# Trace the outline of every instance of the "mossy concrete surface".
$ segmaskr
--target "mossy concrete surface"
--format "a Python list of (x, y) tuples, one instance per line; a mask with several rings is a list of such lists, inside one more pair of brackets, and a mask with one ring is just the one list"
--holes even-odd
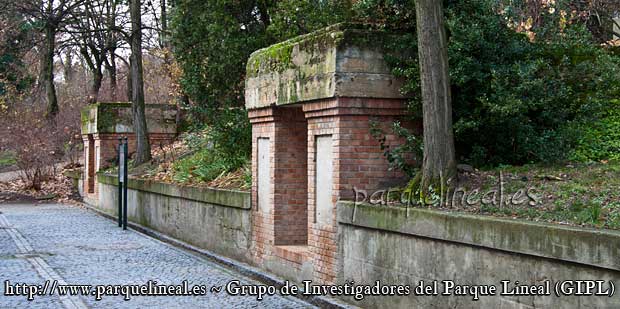
[[(344, 297), (362, 308), (583, 308), (620, 308), (620, 298), (605, 296), (585, 296), (574, 295), (557, 297), (553, 291), (556, 284), (573, 280), (600, 280), (605, 283), (604, 289), (610, 288), (610, 281), (617, 287), (620, 282), (619, 261), (620, 235), (615, 232), (566, 227), (436, 211), (432, 210), (410, 208), (407, 216), (407, 208), (363, 204), (355, 206), (353, 202), (338, 202), (338, 267), (337, 282), (353, 281), (357, 284), (373, 284), (378, 281), (384, 284), (401, 284), (411, 286), (412, 294), (407, 296), (366, 296), (361, 302)], [(445, 290), (444, 280), (449, 280), (458, 286), (494, 286), (498, 291), (490, 295), (481, 295), (476, 301), (470, 293), (460, 294), (454, 289), (449, 293), (440, 297), (416, 295), (412, 291), (423, 282), (427, 287), (437, 281), (439, 294)], [(536, 288), (549, 282), (549, 295), (509, 294), (515, 286)], [(505, 290), (501, 284), (504, 279), (510, 282)]]
[[(128, 220), (137, 224), (206, 250), (244, 262), (251, 262), (249, 250), (251, 243), (251, 214), (249, 193), (201, 188), (191, 188), (134, 179), (130, 179), (128, 183), (127, 198)], [(118, 216), (118, 182), (115, 176), (100, 174), (98, 176), (98, 199), (94, 207), (112, 216)]]
[[(107, 133), (133, 133), (133, 123), (131, 103), (119, 102), (121, 103), (102, 103), (90, 104), (81, 110), (82, 134)], [(177, 111), (175, 105), (165, 104), (146, 104), (145, 111), (149, 133), (176, 133), (176, 115)]]
[[(162, 195), (200, 202), (235, 208), (247, 209), (251, 209), (250, 193), (241, 191), (200, 187), (193, 187), (133, 178), (129, 178), (127, 188), (145, 192), (149, 192)], [(98, 182), (110, 185), (118, 186), (118, 180), (116, 176), (103, 173), (98, 173)]]
[(615, 270), (620, 270), (620, 232), (616, 231), (564, 226), (550, 224), (455, 213), (425, 209), (390, 206), (383, 206), (360, 204), (356, 206), (354, 202), (338, 202), (338, 219), (339, 223), (435, 239), (442, 241), (447, 241), (523, 254), (555, 259)]
[(245, 96), (247, 109), (261, 108), (273, 105), (285, 105), (306, 101), (336, 97), (399, 98), (404, 98), (400, 91), (403, 80), (393, 76), (384, 58), (383, 42), (394, 35), (378, 29), (371, 25), (342, 23), (305, 35), (288, 40), (254, 52), (248, 60)]

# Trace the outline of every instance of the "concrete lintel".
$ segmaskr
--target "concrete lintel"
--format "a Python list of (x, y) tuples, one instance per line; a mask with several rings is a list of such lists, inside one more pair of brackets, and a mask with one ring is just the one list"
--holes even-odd
[(394, 77), (384, 58), (385, 54), (383, 44), (386, 39), (395, 36), (372, 25), (342, 23), (256, 51), (250, 57), (247, 64), (247, 74), (245, 91), (246, 107), (252, 109), (339, 97), (384, 98), (401, 99), (406, 98), (400, 91), (404, 79)]
[[(89, 105), (83, 108), (81, 112), (82, 134), (133, 134), (133, 120), (131, 103), (122, 102), (120, 103), (97, 103)], [(168, 104), (145, 104), (145, 110), (147, 121), (147, 126), (150, 134), (157, 133), (165, 133), (176, 134), (176, 106)]]

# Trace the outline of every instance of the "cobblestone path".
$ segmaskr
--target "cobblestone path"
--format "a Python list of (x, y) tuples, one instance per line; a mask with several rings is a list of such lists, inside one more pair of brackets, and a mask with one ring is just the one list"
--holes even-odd
[[(211, 286), (224, 286), (232, 280), (240, 280), (240, 284), (258, 284), (252, 280), (200, 257), (131, 230), (124, 231), (117, 227), (116, 223), (79, 207), (62, 205), (0, 205), (0, 308), (222, 308), (307, 308), (308, 304), (293, 298), (278, 295), (266, 296), (261, 302), (254, 296), (231, 296), (223, 289), (219, 292), (211, 292)], [(48, 282), (47, 292), (55, 285), (146, 285), (150, 279), (162, 284), (179, 286), (186, 280), (189, 287), (200, 285), (208, 287), (207, 294), (196, 296), (132, 296), (130, 300), (124, 300), (123, 296), (102, 296), (101, 300), (95, 300), (95, 295), (59, 296), (57, 292), (53, 295), (35, 295), (33, 300), (29, 301), (26, 296), (5, 295), (5, 292), (15, 292), (16, 284), (38, 285), (42, 291)]]

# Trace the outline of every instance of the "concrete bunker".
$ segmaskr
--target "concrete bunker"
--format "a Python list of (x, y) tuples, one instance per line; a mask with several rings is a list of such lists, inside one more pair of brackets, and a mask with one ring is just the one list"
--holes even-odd
[[(133, 131), (133, 123), (131, 103), (96, 103), (87, 106), (81, 110), (82, 125), (81, 130), (84, 146), (84, 164), (85, 168), (83, 186), (84, 193), (93, 197), (97, 194), (96, 173), (100, 170), (115, 164), (117, 157), (119, 138), (124, 136), (128, 138), (128, 148), (130, 154), (135, 152), (135, 135)], [(145, 109), (150, 142), (152, 149), (161, 145), (170, 143), (176, 137), (176, 106), (167, 104), (147, 104)]]
[[(385, 129), (406, 114), (405, 98), (400, 91), (402, 81), (393, 76), (385, 61), (380, 41), (387, 34), (365, 25), (340, 24), (262, 49), (252, 54), (248, 62), (245, 94), (246, 104), (252, 126), (252, 201), (254, 208), (252, 215), (252, 253), (256, 263), (277, 274), (298, 281), (334, 282), (338, 268), (336, 256), (338, 250), (336, 212), (336, 201), (353, 198), (353, 188), (370, 191), (387, 188), (390, 184), (404, 179), (402, 172), (390, 171), (379, 142), (370, 134), (371, 122), (376, 122)], [(399, 139), (386, 130), (388, 143), (400, 143)]]

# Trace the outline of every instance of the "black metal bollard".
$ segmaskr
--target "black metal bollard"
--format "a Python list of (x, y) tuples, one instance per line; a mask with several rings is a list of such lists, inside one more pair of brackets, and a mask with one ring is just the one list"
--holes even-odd
[(128, 144), (127, 137), (124, 137), (124, 158), (125, 156), (124, 165), (124, 171), (123, 180), (124, 178), (123, 187), (123, 230), (127, 230), (127, 193), (128, 175), (127, 171)]
[(122, 228), (122, 213), (123, 197), (122, 199), (123, 193), (123, 169), (120, 165), (124, 165), (124, 160), (123, 156), (124, 150), (123, 141), (121, 137), (119, 137), (118, 156), (117, 165), (118, 163), (118, 226)]

